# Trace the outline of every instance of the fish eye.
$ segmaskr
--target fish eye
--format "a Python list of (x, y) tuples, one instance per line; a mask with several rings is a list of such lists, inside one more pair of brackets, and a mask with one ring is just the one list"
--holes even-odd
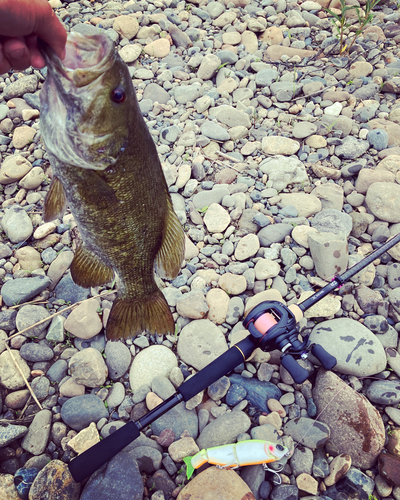
[(278, 444), (277, 443), (276, 448), (278, 451), (283, 451), (284, 449), (284, 447), (282, 445)]
[(117, 88), (112, 90), (111, 95), (111, 97), (112, 101), (118, 104), (122, 104), (125, 101), (126, 97), (125, 91), (120, 87)]

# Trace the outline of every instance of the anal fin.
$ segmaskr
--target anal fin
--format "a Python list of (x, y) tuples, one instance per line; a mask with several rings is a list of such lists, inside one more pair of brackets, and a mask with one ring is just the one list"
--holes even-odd
[(45, 199), (44, 210), (44, 221), (48, 222), (58, 218), (62, 218), (63, 215), (66, 209), (67, 203), (65, 192), (60, 180), (54, 175), (50, 187)]
[(106, 335), (107, 339), (116, 340), (122, 338), (134, 337), (147, 329), (151, 333), (157, 332), (158, 334), (173, 333), (175, 329), (173, 318), (168, 305), (163, 295), (158, 288), (150, 295), (139, 298), (117, 297), (114, 302), (108, 320), (106, 328)]
[(184, 257), (185, 241), (184, 232), (177, 216), (174, 211), (171, 200), (168, 198), (168, 206), (166, 220), (166, 226), (161, 246), (157, 254), (156, 259), (157, 270), (161, 277), (171, 278), (175, 278), (179, 272)]
[(70, 268), (72, 277), (75, 283), (85, 288), (97, 286), (108, 282), (112, 280), (114, 276), (114, 271), (106, 265), (92, 252), (83, 245), (80, 245), (76, 252)]

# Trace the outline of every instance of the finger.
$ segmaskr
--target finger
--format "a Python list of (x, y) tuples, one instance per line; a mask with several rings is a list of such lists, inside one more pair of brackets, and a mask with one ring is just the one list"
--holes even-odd
[(38, 48), (37, 43), (37, 36), (35, 35), (30, 35), (32, 36), (25, 37), (26, 43), (27, 46), (30, 54), (30, 65), (34, 67), (35, 68), (42, 68), (45, 66), (45, 62)]
[(3, 48), (2, 44), (0, 44), (0, 74), (3, 74), (9, 72), (11, 68), (11, 66), (9, 62), (5, 57), (4, 55)]
[(65, 46), (67, 38), (67, 33), (65, 29), (49, 5), (51, 13), (39, 21), (34, 32), (37, 36), (46, 42), (56, 53), (59, 58), (62, 59), (65, 57)]
[(3, 41), (3, 52), (5, 57), (8, 61), (13, 69), (17, 70), (21, 70), (25, 69), (30, 66), (30, 56), (29, 51), (23, 38), (8, 38)]

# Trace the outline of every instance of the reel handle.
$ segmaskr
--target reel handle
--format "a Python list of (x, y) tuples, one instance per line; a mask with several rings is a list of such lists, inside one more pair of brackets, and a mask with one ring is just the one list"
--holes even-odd
[(311, 347), (311, 353), (319, 360), (324, 369), (330, 370), (336, 365), (337, 361), (337, 359), (326, 351), (321, 345), (317, 344), (312, 344)]
[(296, 384), (300, 384), (304, 382), (309, 376), (309, 372), (304, 368), (296, 361), (292, 355), (288, 354), (284, 354), (281, 358), (281, 363), (285, 369), (289, 372)]

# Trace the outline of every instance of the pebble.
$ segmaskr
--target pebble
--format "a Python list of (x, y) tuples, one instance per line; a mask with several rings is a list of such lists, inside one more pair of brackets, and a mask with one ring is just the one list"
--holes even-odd
[(79, 431), (87, 427), (92, 422), (96, 423), (102, 418), (108, 418), (108, 412), (101, 399), (95, 395), (89, 394), (73, 397), (67, 400), (63, 405), (61, 409), (61, 417), (64, 423), (65, 423), (74, 430)]
[(104, 353), (105, 355), (105, 362), (107, 366), (108, 370), (108, 374), (111, 380), (117, 380), (123, 376), (128, 370), (129, 366), (131, 362), (131, 355), (128, 348), (121, 342), (112, 342), (108, 341), (106, 345)]
[(64, 323), (65, 330), (82, 339), (89, 339), (97, 335), (102, 329), (103, 325), (98, 313), (99, 304), (95, 298), (81, 303), (75, 310), (74, 308)]
[(15, 360), (24, 376), (29, 382), (30, 376), (30, 369), (26, 362), (20, 355), (18, 350), (12, 349), (5, 351), (0, 355), (0, 377), (3, 385), (6, 389), (13, 390), (17, 390), (22, 388), (25, 386), (25, 382), (19, 371), (17, 369), (13, 360)]
[(142, 385), (150, 385), (153, 378), (159, 375), (168, 376), (172, 369), (177, 366), (177, 360), (175, 356), (167, 347), (160, 345), (151, 345), (138, 353), (132, 362), (129, 374), (129, 380), (131, 388), (135, 393)]
[(44, 452), (49, 438), (51, 426), (51, 421), (52, 415), (50, 410), (45, 409), (38, 412), (30, 425), (27, 433), (24, 437), (21, 443), (22, 448), (35, 456), (40, 455)]
[(95, 387), (102, 386), (105, 382), (108, 372), (104, 359), (98, 350), (91, 347), (75, 353), (69, 361), (69, 372), (77, 384), (81, 384), (87, 387)]
[(24, 241), (30, 237), (33, 231), (33, 228), (31, 220), (24, 209), (18, 206), (15, 206), (8, 209), (5, 214), (1, 222), (2, 227), (5, 232), (12, 243), (18, 243)]
[[(47, 310), (42, 306), (38, 306), (27, 304), (19, 309), (16, 318), (16, 326), (18, 331), (22, 331), (29, 328), (25, 334), (28, 337), (38, 337), (43, 338), (50, 321), (46, 319), (50, 316)], [(51, 356), (46, 359), (50, 359), (54, 356), (51, 352)], [(43, 346), (42, 351), (45, 352), (45, 346)], [(38, 353), (39, 346), (35, 348)], [(41, 324), (37, 325), (35, 324), (41, 321)], [(32, 347), (27, 349), (35, 349), (33, 345)], [(28, 359), (29, 361), (33, 361), (32, 359)]]
[(178, 354), (183, 361), (198, 370), (200, 370), (228, 349), (225, 338), (217, 326), (207, 319), (203, 319), (193, 321), (183, 328), (179, 336), (177, 347)]

